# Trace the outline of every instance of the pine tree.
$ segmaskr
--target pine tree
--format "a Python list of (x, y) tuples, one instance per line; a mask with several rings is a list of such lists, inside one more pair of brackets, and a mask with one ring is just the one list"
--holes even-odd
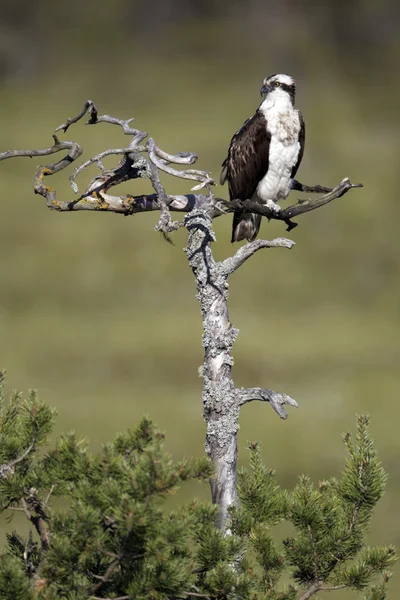
[[(341, 478), (323, 481), (316, 485), (307, 477), (301, 476), (295, 490), (287, 491), (279, 487), (274, 473), (264, 465), (259, 444), (250, 444), (250, 466), (239, 473), (239, 505), (230, 511), (230, 528), (227, 535), (215, 526), (216, 507), (209, 503), (192, 502), (171, 510), (165, 508), (165, 500), (189, 479), (209, 480), (212, 475), (211, 464), (205, 459), (176, 462), (163, 450), (164, 437), (148, 418), (143, 418), (136, 428), (119, 435), (94, 455), (74, 434), (62, 435), (50, 450), (46, 445), (55, 414), (32, 391), (26, 400), (17, 391), (5, 400), (2, 376), (0, 399), (0, 500), (2, 512), (12, 516), (14, 510), (22, 510), (31, 524), (31, 531), (25, 538), (14, 530), (7, 534), (7, 547), (0, 556), (0, 600), (36, 600), (113, 598), (139, 600), (160, 600), (188, 598), (259, 600), (306, 600), (319, 591), (350, 588), (361, 592), (366, 600), (384, 600), (390, 575), (388, 570), (397, 558), (392, 547), (367, 547), (366, 538), (373, 511), (384, 490), (386, 477), (369, 435), (367, 416), (358, 417), (355, 443), (349, 434), (344, 437), (347, 458)], [(272, 529), (283, 520), (292, 523), (295, 532), (292, 537), (277, 542)], [(291, 582), (288, 586), (280, 582), (289, 578)]]

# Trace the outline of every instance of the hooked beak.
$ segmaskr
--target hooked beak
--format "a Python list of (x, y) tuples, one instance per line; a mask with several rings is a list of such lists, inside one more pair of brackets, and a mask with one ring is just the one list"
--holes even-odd
[(260, 94), (264, 99), (267, 95), (271, 90), (271, 86), (267, 84), (264, 84), (260, 90)]

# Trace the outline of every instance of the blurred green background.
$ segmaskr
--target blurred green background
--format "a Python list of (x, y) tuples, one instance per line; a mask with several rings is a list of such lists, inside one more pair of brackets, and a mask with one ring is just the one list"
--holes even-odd
[[(399, 328), (400, 252), (398, 197), (399, 161), (398, 5), (394, 1), (328, 0), (324, 2), (169, 0), (52, 3), (45, 0), (3, 0), (0, 12), (0, 149), (49, 147), (54, 128), (78, 112), (88, 97), (96, 103), (100, 112), (124, 118), (135, 117), (135, 126), (148, 132), (165, 151), (197, 151), (198, 165), (217, 178), (232, 135), (258, 105), (261, 80), (269, 73), (288, 72), (298, 83), (297, 103), (306, 119), (306, 152), (297, 178), (308, 184), (336, 185), (345, 175), (365, 185), (322, 209), (297, 218), (300, 226), (290, 234), (297, 244), (291, 252), (279, 249), (260, 252), (231, 278), (230, 319), (241, 331), (234, 349), (234, 376), (237, 386), (264, 386), (293, 395), (301, 406), (284, 423), (264, 404), (251, 403), (242, 410), (239, 442), (241, 463), (245, 463), (247, 440), (262, 440), (267, 465), (277, 469), (281, 483), (291, 487), (300, 473), (308, 472), (316, 479), (338, 474), (344, 460), (341, 433), (355, 427), (355, 413), (370, 412), (376, 444), (390, 478), (373, 523), (371, 542), (400, 544)], [(0, 214), (0, 366), (8, 370), (10, 388), (38, 388), (42, 398), (58, 409), (57, 432), (74, 429), (96, 447), (147, 414), (167, 433), (167, 448), (177, 457), (202, 454), (204, 433), (198, 367), (202, 364), (201, 325), (193, 278), (184, 255), (185, 231), (177, 232), (171, 247), (153, 230), (157, 214), (126, 218), (115, 215), (87, 213), (61, 214), (47, 210), (43, 200), (32, 193), (32, 178), (38, 159), (20, 159), (0, 162), (1, 199)], [(83, 121), (70, 129), (64, 137), (82, 142), (88, 156), (107, 148), (127, 145), (120, 129), (109, 126), (83, 127)], [(215, 256), (222, 259), (234, 251), (230, 243), (231, 216), (215, 220)], [(68, 173), (62, 172), (51, 180), (63, 200), (74, 196), (67, 183)], [(261, 235), (268, 238), (285, 235), (282, 222), (263, 223)], [(168, 193), (190, 191), (184, 182), (164, 178)], [(149, 186), (132, 182), (120, 189), (138, 194)], [(399, 567), (391, 587), (393, 599), (400, 590)], [(208, 489), (197, 486), (185, 493), (208, 497)], [(80, 178), (81, 189), (96, 171)], [(216, 188), (216, 193), (227, 198), (227, 188)], [(340, 592), (334, 598), (354, 597)]]

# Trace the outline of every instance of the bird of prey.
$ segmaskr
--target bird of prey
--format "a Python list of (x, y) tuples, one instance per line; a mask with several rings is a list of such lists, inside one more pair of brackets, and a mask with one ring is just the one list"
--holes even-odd
[[(264, 79), (260, 92), (263, 99), (255, 114), (247, 120), (231, 139), (227, 159), (223, 162), (220, 183), (228, 182), (230, 199), (250, 200), (266, 205), (277, 212), (281, 209), (276, 203), (288, 196), (293, 184), (293, 181), (303, 156), (305, 139), (305, 127), (302, 114), (294, 108), (296, 87), (293, 78), (285, 74), (274, 74)], [(261, 216), (248, 212), (234, 212), (231, 242), (244, 240), (253, 241), (258, 234), (261, 222)]]

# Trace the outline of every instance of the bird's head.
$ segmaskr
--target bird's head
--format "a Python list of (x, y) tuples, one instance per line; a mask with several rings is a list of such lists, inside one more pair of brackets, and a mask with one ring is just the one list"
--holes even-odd
[(264, 100), (267, 96), (272, 94), (281, 96), (285, 94), (289, 96), (293, 105), (295, 101), (295, 97), (296, 85), (294, 80), (291, 76), (284, 74), (274, 74), (269, 76), (263, 80), (263, 85), (260, 92)]

